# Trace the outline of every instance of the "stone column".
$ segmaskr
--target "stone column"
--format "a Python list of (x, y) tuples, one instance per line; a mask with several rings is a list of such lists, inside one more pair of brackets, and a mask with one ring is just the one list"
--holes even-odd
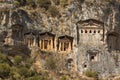
[(71, 46), (71, 42), (69, 42), (69, 49), (67, 50), (72, 50)]
[(61, 52), (61, 41), (59, 44), (59, 49)]
[(39, 40), (39, 46), (41, 50), (41, 40)]
[(50, 40), (48, 38), (47, 43), (47, 50), (49, 50), (51, 46), (50, 47), (49, 42)]
[(36, 38), (34, 36), (34, 41), (33, 46), (36, 46)]
[(56, 45), (56, 38), (54, 38), (54, 50), (57, 50), (58, 49)]
[(31, 40), (30, 38), (29, 45), (31, 48)]
[(51, 40), (50, 47), (50, 49), (54, 50), (53, 49), (53, 40)]
[(28, 42), (30, 48), (30, 38), (29, 40), (29, 44)]
[(43, 46), (42, 44), (43, 47), (43, 51), (44, 49), (44, 39), (43, 42)]
[(62, 49), (64, 52), (64, 42), (62, 42)]

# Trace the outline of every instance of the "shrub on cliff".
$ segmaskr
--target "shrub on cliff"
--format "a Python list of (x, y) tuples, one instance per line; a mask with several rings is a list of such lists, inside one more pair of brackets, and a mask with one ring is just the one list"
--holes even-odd
[(49, 7), (50, 7), (51, 3), (51, 1), (49, 0), (37, 0), (37, 4), (41, 7), (46, 9), (47, 11)]
[(54, 5), (59, 5), (60, 4), (60, 0), (51, 0), (56, 4)]
[(59, 13), (58, 9), (54, 6), (50, 6), (48, 10), (48, 12), (49, 12), (51, 16), (55, 17), (60, 14)]
[(45, 66), (47, 69), (54, 70), (57, 68), (57, 64), (56, 59), (52, 56), (48, 56), (50, 57), (46, 58), (45, 62)]
[(64, 6), (66, 3), (67, 5), (68, 0), (60, 0), (60, 4)]
[(14, 5), (15, 7), (19, 7), (20, 6), (20, 2), (16, 1), (14, 1)]
[(1, 63), (0, 66), (0, 75), (2, 75), (4, 77), (8, 77), (10, 72), (10, 66), (9, 65), (5, 63)]
[(14, 6), (17, 7), (26, 5), (26, 0), (14, 0)]
[(27, 4), (34, 8), (36, 7), (36, 1), (34, 0), (27, 0), (27, 2), (26, 0)]
[(98, 75), (96, 71), (88, 70), (87, 69), (84, 73), (84, 75), (88, 77), (92, 77), (96, 79), (96, 78)]
[(14, 57), (14, 63), (17, 65), (21, 63), (22, 59), (22, 57), (17, 55), (17, 56)]
[(0, 63), (4, 63), (7, 62), (7, 59), (5, 54), (0, 53)]
[(59, 80), (67, 80), (66, 76), (61, 76), (63, 77)]

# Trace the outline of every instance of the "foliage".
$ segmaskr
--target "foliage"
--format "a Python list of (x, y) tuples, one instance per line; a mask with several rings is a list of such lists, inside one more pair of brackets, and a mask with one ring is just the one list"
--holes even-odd
[[(8, 62), (7, 55), (6, 54), (0, 53), (0, 59), (1, 57), (0, 62), (0, 77), (2, 77), (2, 79), (13, 80), (23, 80), (27, 78), (34, 77), (32, 78), (36, 78), (31, 80), (48, 80), (46, 78), (40, 77), (41, 78), (37, 77), (38, 78), (39, 79), (36, 79), (37, 78), (36, 77), (36, 76), (40, 75), (31, 67), (33, 63), (33, 59), (29, 58), (25, 59), (21, 57), (23, 56), (16, 55), (15, 57), (11, 57), (14, 61), (15, 64), (10, 65), (9, 63), (8, 65), (9, 60)], [(21, 62), (22, 61), (24, 62)]]
[(30, 68), (34, 61), (32, 60), (34, 59), (28, 58), (26, 61), (25, 66), (28, 68)]
[(61, 4), (60, 3), (60, 0), (51, 0), (57, 5)]
[(22, 58), (22, 57), (17, 55), (17, 56), (14, 57), (14, 61), (17, 66), (20, 62), (21, 64)]
[(27, 0), (27, 3), (34, 3), (36, 1), (34, 0)]
[(59, 13), (58, 9), (54, 6), (50, 6), (48, 10), (48, 11), (51, 15), (51, 16), (55, 17), (60, 14)]
[(40, 76), (35, 76), (27, 78), (27, 80), (49, 80), (47, 78)]
[(84, 73), (84, 75), (88, 76), (86, 77), (91, 77), (96, 78), (98, 75), (96, 71), (88, 70), (87, 69)]
[(29, 69), (25, 67), (22, 67), (18, 69), (18, 73), (22, 76), (28, 77), (29, 75)]
[(57, 68), (57, 61), (56, 60), (53, 56), (49, 56), (45, 61), (45, 65), (47, 69), (54, 70)]
[(26, 0), (27, 4), (34, 8), (36, 7), (36, 5), (35, 0), (27, 0), (27, 2)]
[(61, 76), (63, 77), (59, 80), (67, 80), (67, 79), (65, 76)]
[(37, 0), (37, 4), (38, 3), (40, 7), (45, 8), (47, 11), (49, 7), (50, 7), (51, 3), (51, 1), (49, 0)]
[(7, 59), (5, 54), (1, 53), (0, 54), (0, 63), (8, 62), (7, 61)]
[(21, 4), (19, 5), (24, 6), (26, 4), (26, 0), (16, 0)]
[(60, 4), (64, 5), (67, 4), (68, 0), (60, 0)]
[(1, 63), (0, 66), (0, 75), (3, 75), (4, 77), (8, 77), (10, 72), (10, 66), (9, 65), (5, 63)]
[(15, 7), (19, 7), (20, 5), (21, 4), (17, 1), (14, 1), (14, 5)]

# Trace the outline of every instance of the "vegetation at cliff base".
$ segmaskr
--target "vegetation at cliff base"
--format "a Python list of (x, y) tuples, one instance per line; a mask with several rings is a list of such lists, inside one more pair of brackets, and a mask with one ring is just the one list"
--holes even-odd
[[(2, 79), (17, 80), (22, 80), (23, 79), (30, 80), (34, 79), (35, 80), (39, 80), (40, 75), (36, 72), (34, 68), (32, 68), (32, 66), (33, 62), (31, 58), (26, 58), (28, 59), (21, 58), (23, 57), (19, 55), (13, 56), (15, 57), (11, 56), (8, 56), (8, 55), (4, 53), (0, 53), (0, 78)], [(39, 79), (37, 79), (38, 77)]]

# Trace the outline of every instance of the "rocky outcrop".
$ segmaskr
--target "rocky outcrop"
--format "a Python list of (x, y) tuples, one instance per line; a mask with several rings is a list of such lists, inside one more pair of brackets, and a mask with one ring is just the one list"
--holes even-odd
[[(73, 49), (73, 54), (68, 54), (67, 57), (72, 59), (75, 66), (75, 71), (79, 72), (80, 74), (87, 69), (92, 69), (98, 71), (99, 74), (104, 77), (109, 74), (119, 74), (120, 70), (119, 65), (120, 67), (120, 57), (119, 52), (115, 51), (116, 52), (111, 51), (110, 52), (108, 48), (107, 37), (109, 33), (110, 32), (114, 32), (118, 33), (117, 38), (117, 50), (119, 50), (120, 48), (120, 44), (118, 43), (120, 39), (119, 35), (120, 27), (119, 28), (120, 22), (119, 23), (120, 16), (120, 12), (119, 8), (120, 6), (120, 2), (116, 0), (113, 0), (109, 2), (106, 1), (104, 2), (97, 0), (77, 0), (73, 1), (64, 7), (58, 6), (57, 7), (59, 11), (59, 16), (55, 17), (53, 17), (41, 8), (29, 9), (28, 7), (12, 8), (10, 10), (6, 11), (0, 12), (0, 31), (8, 33), (9, 34), (3, 34), (1, 33), (0, 37), (2, 37), (0, 41), (3, 42), (1, 41), (5, 40), (5, 44), (8, 44), (13, 42), (14, 40), (12, 37), (12, 26), (18, 24), (22, 25), (24, 29), (24, 33), (25, 32), (28, 30), (38, 30), (39, 32), (43, 32), (45, 31), (53, 33), (58, 37), (62, 35), (68, 35), (74, 38), (73, 44), (74, 42)], [(80, 38), (78, 38), (79, 34), (77, 23), (78, 22), (81, 20), (87, 20), (90, 19), (94, 19), (100, 21), (104, 23), (104, 29), (105, 33), (104, 34), (105, 38), (102, 46), (94, 46), (90, 47), (85, 45), (78, 44), (78, 39), (80, 42)], [(91, 55), (90, 54), (91, 53), (98, 53), (94, 55), (98, 55), (97, 61), (95, 61), (91, 62), (89, 58), (95, 57), (97, 56)]]

